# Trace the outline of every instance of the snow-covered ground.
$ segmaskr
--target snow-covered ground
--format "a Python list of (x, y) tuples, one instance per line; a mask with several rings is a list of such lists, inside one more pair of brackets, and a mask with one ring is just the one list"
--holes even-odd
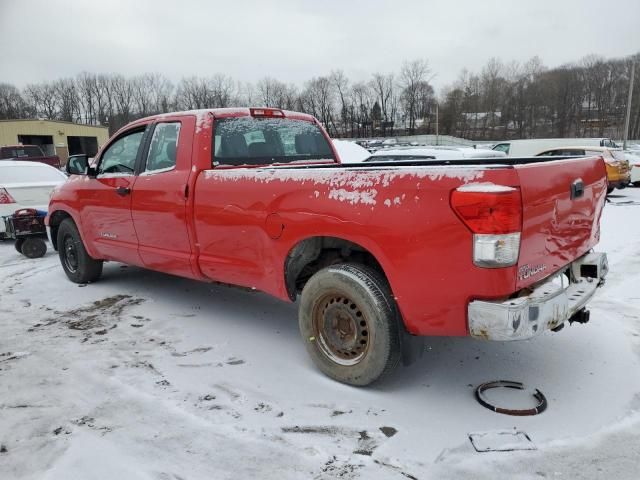
[[(10, 242), (0, 243), (0, 479), (110, 480), (281, 479), (333, 478), (400, 479), (502, 479), (577, 478), (638, 479), (640, 449), (640, 188), (614, 193), (604, 212), (600, 249), (609, 252), (611, 272), (607, 283), (591, 304), (592, 321), (521, 343), (489, 343), (463, 338), (430, 338), (424, 357), (411, 367), (399, 369), (391, 379), (373, 388), (356, 389), (333, 382), (318, 372), (307, 356), (297, 330), (296, 305), (286, 304), (260, 293), (190, 281), (116, 264), (107, 264), (101, 282), (83, 287), (68, 282), (53, 251), (37, 261), (18, 255)], [(549, 402), (548, 410), (535, 417), (512, 417), (494, 413), (477, 404), (473, 392), (478, 383), (499, 379), (519, 380), (544, 392)], [(515, 429), (526, 432), (538, 450), (477, 453), (469, 443), (468, 433)], [(523, 406), (526, 402), (513, 394), (500, 396), (501, 401)]]

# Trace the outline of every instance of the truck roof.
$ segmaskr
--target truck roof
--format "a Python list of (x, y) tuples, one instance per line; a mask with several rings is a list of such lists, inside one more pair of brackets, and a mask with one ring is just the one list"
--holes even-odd
[(131, 123), (135, 123), (159, 120), (167, 117), (182, 116), (194, 116), (201, 117), (205, 115), (210, 114), (217, 118), (239, 117), (244, 116), (251, 116), (251, 108), (261, 109), (278, 110), (284, 113), (285, 118), (314, 122), (316, 120), (312, 115), (269, 107), (249, 107), (239, 108), (235, 107), (233, 108), (221, 108), (199, 109), (183, 111), (170, 112), (151, 116), (140, 119)]

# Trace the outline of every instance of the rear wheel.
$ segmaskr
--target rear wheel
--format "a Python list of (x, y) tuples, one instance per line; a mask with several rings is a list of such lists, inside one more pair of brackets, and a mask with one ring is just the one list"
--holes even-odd
[(370, 384), (386, 376), (398, 365), (400, 358), (400, 337), (398, 315), (391, 291), (384, 277), (375, 270), (362, 265), (340, 264), (319, 271), (309, 279), (302, 292), (299, 314), (300, 330), (308, 352), (316, 365), (323, 373), (336, 380), (350, 385), (363, 386)]
[(68, 218), (63, 220), (58, 229), (57, 240), (58, 250), (61, 263), (64, 270), (69, 279), (76, 283), (85, 283), (95, 281), (99, 278), (102, 272), (103, 265), (102, 261), (93, 259), (88, 253), (85, 248), (78, 230), (72, 219)]
[(41, 238), (31, 237), (24, 239), (21, 248), (21, 253), (29, 258), (39, 258), (44, 256), (47, 250), (46, 242)]

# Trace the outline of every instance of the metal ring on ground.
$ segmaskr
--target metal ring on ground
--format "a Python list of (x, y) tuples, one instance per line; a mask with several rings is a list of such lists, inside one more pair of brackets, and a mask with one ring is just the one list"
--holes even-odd
[(539, 402), (537, 406), (529, 409), (509, 409), (496, 406), (490, 403), (484, 396), (484, 391), (494, 388), (510, 388), (520, 390), (524, 390), (525, 389), (523, 384), (519, 382), (500, 380), (481, 384), (476, 390), (476, 397), (479, 403), (485, 407), (495, 412), (515, 416), (527, 416), (541, 414), (547, 407), (547, 401), (544, 395), (537, 388), (533, 394), (534, 398)]

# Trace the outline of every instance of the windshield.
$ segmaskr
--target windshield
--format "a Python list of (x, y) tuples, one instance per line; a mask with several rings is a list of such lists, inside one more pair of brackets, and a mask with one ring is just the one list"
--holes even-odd
[(332, 150), (326, 139), (316, 124), (307, 121), (276, 118), (237, 117), (217, 120), (215, 124), (214, 155), (214, 165), (257, 165), (275, 163), (287, 163), (314, 160), (335, 160)]
[(19, 159), (22, 158), (31, 158), (42, 157), (43, 155), (39, 148), (35, 146), (17, 146), (15, 147), (3, 147), (0, 151), (0, 158), (4, 159), (15, 158)]
[(502, 144), (498, 144), (493, 147), (492, 150), (497, 151), (503, 152), (507, 154), (509, 153), (510, 149), (510, 144), (508, 143), (500, 143)]

